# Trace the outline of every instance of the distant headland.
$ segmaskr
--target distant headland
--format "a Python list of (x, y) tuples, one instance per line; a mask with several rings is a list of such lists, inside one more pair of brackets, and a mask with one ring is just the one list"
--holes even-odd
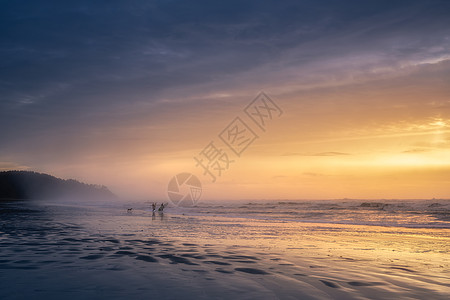
[(107, 187), (102, 185), (88, 184), (71, 179), (64, 180), (47, 174), (29, 171), (0, 171), (0, 200), (16, 200), (39, 199), (53, 199), (65, 197), (79, 197), (102, 198), (117, 198)]

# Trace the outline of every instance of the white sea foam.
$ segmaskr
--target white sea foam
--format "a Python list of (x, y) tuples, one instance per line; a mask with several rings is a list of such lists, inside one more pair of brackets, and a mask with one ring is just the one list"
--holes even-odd
[(198, 206), (187, 208), (170, 208), (170, 212), (180, 214), (230, 217), (239, 218), (320, 223), (351, 224), (358, 225), (388, 226), (401, 227), (450, 228), (450, 200), (433, 199), (433, 200), (325, 200), (271, 201), (266, 200), (239, 202), (201, 202)]

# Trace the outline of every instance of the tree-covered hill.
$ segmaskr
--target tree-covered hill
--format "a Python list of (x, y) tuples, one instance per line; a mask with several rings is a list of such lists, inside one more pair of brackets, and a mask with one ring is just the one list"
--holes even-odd
[(0, 200), (37, 199), (52, 199), (62, 197), (91, 197), (95, 198), (99, 197), (104, 198), (108, 198), (117, 197), (105, 186), (87, 184), (71, 179), (65, 180), (46, 174), (28, 171), (4, 171), (0, 173)]

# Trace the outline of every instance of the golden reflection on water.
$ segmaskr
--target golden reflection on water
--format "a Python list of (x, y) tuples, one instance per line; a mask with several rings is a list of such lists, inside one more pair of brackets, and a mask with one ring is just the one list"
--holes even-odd
[[(209, 250), (221, 255), (248, 255), (259, 259), (252, 261), (252, 265), (246, 262), (245, 267), (256, 267), (272, 274), (277, 274), (289, 281), (300, 276), (303, 283), (324, 285), (321, 280), (333, 282), (339, 285), (340, 290), (357, 291), (362, 293), (364, 289), (373, 289), (365, 294), (377, 298), (376, 295), (400, 295), (407, 296), (420, 290), (421, 296), (433, 291), (440, 295), (450, 295), (450, 229), (428, 228), (411, 228), (319, 223), (308, 223), (284, 221), (251, 220), (243, 218), (208, 216), (191, 216), (168, 213), (160, 216), (145, 212), (133, 212), (133, 214), (121, 214), (113, 216), (109, 213), (93, 217), (88, 214), (82, 219), (80, 214), (76, 219), (92, 231), (103, 236), (113, 235), (121, 238), (144, 241), (154, 239), (161, 241), (162, 251), (170, 251), (176, 255), (182, 255), (187, 248), (202, 255), (211, 254)], [(355, 282), (366, 284), (377, 284), (372, 287), (355, 287), (350, 284)], [(272, 283), (275, 277), (267, 277), (267, 284)]]
[(215, 217), (209, 218), (202, 217), (197, 229), (192, 229), (198, 233), (190, 237), (199, 243), (218, 242), (225, 245), (231, 245), (253, 247), (262, 250), (281, 252), (290, 257), (301, 256), (347, 257), (380, 263), (391, 263), (412, 264), (417, 268), (432, 270), (443, 272), (450, 269), (450, 229), (424, 228), (408, 228), (356, 225), (286, 222), (248, 221), (241, 219), (219, 218)]

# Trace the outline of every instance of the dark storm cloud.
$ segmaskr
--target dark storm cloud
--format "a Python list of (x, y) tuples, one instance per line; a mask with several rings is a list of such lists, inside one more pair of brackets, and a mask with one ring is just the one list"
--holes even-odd
[(430, 51), (436, 54), (448, 52), (450, 3), (445, 1), (200, 1), (17, 1), (0, 1), (0, 127), (1, 151), (7, 143), (13, 147), (13, 141), (28, 138), (62, 139), (82, 135), (82, 128), (102, 125), (114, 119), (137, 118), (145, 114), (152, 116), (161, 112), (151, 105), (148, 111), (135, 111), (132, 104), (145, 102), (154, 103), (164, 95), (190, 86), (232, 82), (240, 79), (240, 74), (247, 72), (256, 81), (261, 74), (250, 72), (267, 64), (277, 64), (278, 68), (316, 63), (328, 58), (360, 51), (377, 51), (393, 59), (408, 56), (420, 58)]

